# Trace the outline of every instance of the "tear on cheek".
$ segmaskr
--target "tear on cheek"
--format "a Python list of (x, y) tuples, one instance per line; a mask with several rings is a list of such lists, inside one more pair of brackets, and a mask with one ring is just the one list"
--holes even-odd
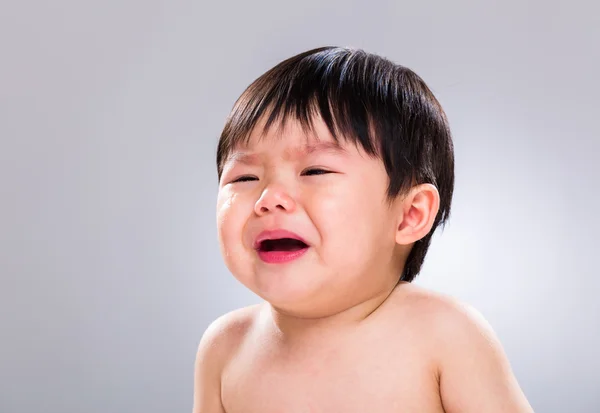
[(220, 215), (226, 212), (232, 207), (234, 202), (237, 195), (235, 194), (224, 194), (220, 193), (217, 200), (217, 209)]

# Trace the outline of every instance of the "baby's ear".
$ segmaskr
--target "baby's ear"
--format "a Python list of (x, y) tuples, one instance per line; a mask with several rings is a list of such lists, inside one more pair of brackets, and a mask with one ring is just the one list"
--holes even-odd
[(440, 199), (438, 190), (433, 184), (422, 184), (412, 187), (406, 196), (399, 200), (399, 222), (396, 233), (396, 243), (403, 245), (409, 245), (423, 238), (430, 232), (439, 209)]

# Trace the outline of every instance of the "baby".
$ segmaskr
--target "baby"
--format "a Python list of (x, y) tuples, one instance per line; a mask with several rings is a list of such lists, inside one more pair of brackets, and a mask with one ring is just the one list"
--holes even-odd
[(237, 101), (220, 137), (217, 154), (219, 185), (217, 217), (220, 248), (228, 269), (241, 283), (263, 299), (264, 303), (228, 313), (211, 324), (200, 341), (195, 368), (194, 413), (326, 413), (459, 412), (464, 413), (533, 412), (514, 376), (501, 344), (486, 321), (473, 309), (449, 297), (410, 284), (419, 273), (435, 229), (448, 220), (454, 185), (454, 158), (451, 134), (445, 112), (423, 80), (409, 69), (378, 56), (356, 49), (325, 47), (305, 52), (283, 61), (253, 82)]

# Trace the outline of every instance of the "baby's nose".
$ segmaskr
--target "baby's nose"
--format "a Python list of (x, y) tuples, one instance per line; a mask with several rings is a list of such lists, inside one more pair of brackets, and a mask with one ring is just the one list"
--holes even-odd
[(257, 215), (261, 215), (278, 210), (282, 212), (292, 212), (295, 208), (295, 201), (285, 189), (270, 187), (264, 190), (261, 196), (255, 205), (255, 212)]

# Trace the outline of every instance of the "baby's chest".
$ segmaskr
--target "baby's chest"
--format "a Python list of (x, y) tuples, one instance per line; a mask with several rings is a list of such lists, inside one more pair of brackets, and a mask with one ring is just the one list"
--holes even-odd
[(334, 362), (312, 361), (297, 364), (263, 359), (246, 360), (240, 359), (229, 367), (223, 376), (222, 389), (222, 400), (227, 413), (321, 413), (342, 412), (347, 413), (442, 412), (437, 382), (425, 364), (413, 359), (395, 357), (392, 361), (384, 355), (371, 354), (351, 360), (343, 359)]

